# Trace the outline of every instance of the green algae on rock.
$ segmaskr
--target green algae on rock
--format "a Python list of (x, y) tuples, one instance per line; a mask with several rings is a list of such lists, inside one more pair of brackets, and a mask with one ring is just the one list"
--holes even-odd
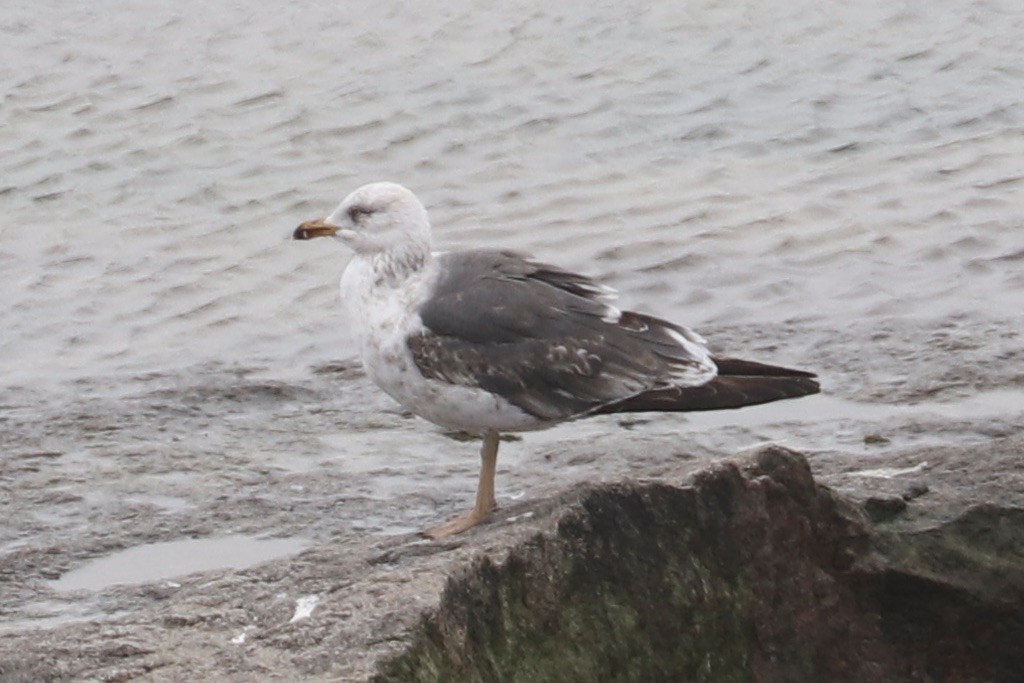
[[(805, 457), (779, 447), (766, 447), (745, 467), (730, 463), (696, 475), (691, 486), (630, 483), (588, 488), (551, 533), (541, 533), (513, 549), (501, 563), (484, 556), (449, 582), (438, 609), (422, 621), (404, 652), (381, 664), (375, 683), (454, 681), (698, 681), (720, 683), (755, 681), (1010, 681), (1013, 646), (1024, 634), (1013, 608), (966, 599), (979, 594), (916, 574), (892, 538), (875, 535), (868, 516), (858, 507), (814, 482)], [(987, 612), (999, 630), (967, 628)], [(1019, 558), (1020, 544), (1005, 543), (1002, 547)], [(971, 566), (979, 556), (962, 553), (958, 557)], [(926, 626), (919, 621), (923, 613), (936, 618)], [(1008, 580), (1021, 587), (1020, 575), (1011, 573)]]

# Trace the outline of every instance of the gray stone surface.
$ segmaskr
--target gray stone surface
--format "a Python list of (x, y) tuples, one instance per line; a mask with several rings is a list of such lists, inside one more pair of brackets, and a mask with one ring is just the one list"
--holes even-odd
[[(389, 539), (352, 535), (320, 543), (296, 556), (241, 571), (221, 571), (192, 576), (171, 587), (163, 584), (114, 587), (102, 598), (121, 612), (116, 618), (0, 635), (0, 681), (252, 680), (499, 681), (557, 680), (846, 681), (1013, 681), (1024, 636), (1024, 490), (1016, 464), (1024, 453), (1024, 441), (1010, 437), (980, 447), (920, 448), (890, 458), (887, 466), (904, 472), (927, 460), (928, 467), (884, 478), (864, 471), (878, 459), (817, 457), (815, 482), (805, 456), (775, 446), (704, 469), (684, 466), (656, 480), (590, 485), (503, 509), (495, 521), (447, 543), (427, 543), (410, 534)], [(897, 495), (907, 504), (874, 526), (864, 507), (868, 500)], [(306, 595), (319, 598), (310, 617), (293, 621), (297, 601)], [(5, 586), (17, 582), (18, 570), (4, 567)]]

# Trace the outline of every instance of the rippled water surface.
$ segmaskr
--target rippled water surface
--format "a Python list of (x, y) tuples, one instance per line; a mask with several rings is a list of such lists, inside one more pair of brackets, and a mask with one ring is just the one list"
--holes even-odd
[(302, 2), (284, 6), (181, 2), (13, 3), (0, 20), (0, 200), (4, 218), (0, 228), (0, 368), (9, 386), (223, 363), (290, 369), (351, 354), (333, 287), (347, 255), (329, 244), (292, 244), (285, 239), (296, 222), (324, 213), (362, 181), (393, 178), (416, 190), (430, 210), (440, 247), (511, 246), (601, 276), (624, 292), (624, 302), (698, 326), (801, 320), (835, 326), (870, 318), (1018, 313), (1024, 282), (1024, 103), (1024, 13), (1012, 2), (896, 4), (697, 2), (656, 7), (514, 2), (489, 10), (478, 3)]
[(348, 255), (333, 243), (288, 241), (297, 222), (323, 215), (360, 183), (387, 178), (410, 186), (429, 207), (439, 248), (508, 246), (600, 277), (622, 292), (621, 303), (695, 326), (718, 350), (817, 370), (823, 378), (823, 396), (714, 416), (649, 416), (587, 420), (502, 445), (499, 503), (589, 479), (653, 472), (671, 458), (725, 455), (769, 439), (816, 451), (891, 449), (905, 444), (981, 440), (1024, 429), (1024, 14), (1018, 1), (842, 1), (629, 3), (323, 1), (232, 3), (144, 0), (79, 3), (8, 0), (0, 17), (0, 484), (0, 553), (24, 567), (17, 600), (39, 600), (40, 585), (98, 556), (184, 537), (272, 534), (317, 539), (341, 532), (400, 533), (439, 521), (469, 500), (475, 481), (476, 445), (449, 440), (375, 392), (357, 368), (335, 286)]

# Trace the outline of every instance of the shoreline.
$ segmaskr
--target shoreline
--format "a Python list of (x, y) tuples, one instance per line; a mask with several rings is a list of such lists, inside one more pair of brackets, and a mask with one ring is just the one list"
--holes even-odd
[[(653, 482), (650, 478), (589, 485), (502, 506), (493, 521), (449, 542), (430, 543), (410, 533), (388, 537), (350, 533), (315, 542), (301, 552), (237, 571), (221, 569), (170, 580), (115, 587), (89, 593), (97, 606), (118, 614), (112, 618), (0, 634), (0, 672), (4, 681), (79, 679), (130, 680), (143, 676), (163, 680), (200, 675), (209, 680), (243, 680), (252, 676), (301, 676), (306, 680), (369, 680), (379, 663), (400, 657), (384, 671), (399, 671), (423, 655), (423, 618), (466, 613), (444, 607), (446, 597), (461, 581), (478, 582), (480, 562), (500, 569), (514, 556), (558, 537), (570, 518), (578, 519), (590, 496), (626, 495), (650, 486), (689, 492), (724, 472), (747, 472), (745, 481), (756, 483), (772, 476), (748, 474), (760, 458), (781, 452), (787, 468), (808, 468), (806, 456), (768, 446), (751, 454), (711, 464), (683, 459)], [(990, 514), (991, 531), (999, 529), (995, 516), (1024, 514), (1024, 475), (1016, 464), (1024, 453), (1024, 439), (1017, 437), (971, 446), (913, 448), (887, 457), (816, 454), (809, 465), (828, 498), (855, 511), (846, 515), (880, 542), (857, 558), (860, 573), (900, 565), (902, 570), (994, 600), (988, 589), (996, 579), (1024, 597), (1024, 573), (1013, 569), (1012, 559), (1024, 557), (1024, 538), (999, 540), (992, 554), (962, 554), (961, 558), (993, 557), (993, 567), (913, 567), (920, 557), (900, 557), (898, 539), (922, 537), (981, 513)], [(5, 555), (5, 584), (31, 565), (12, 562), (10, 550)], [(25, 590), (38, 590), (38, 579), (15, 581)], [(752, 538), (739, 525), (735, 542)], [(802, 490), (811, 485), (809, 468)], [(3, 608), (10, 618), (10, 597)], [(383, 675), (378, 680), (406, 680)]]

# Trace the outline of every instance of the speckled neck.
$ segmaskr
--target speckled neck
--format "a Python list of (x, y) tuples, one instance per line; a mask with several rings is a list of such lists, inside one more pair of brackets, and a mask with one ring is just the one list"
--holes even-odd
[(370, 260), (374, 276), (375, 285), (397, 286), (425, 267), (432, 258), (430, 248), (415, 241), (383, 252), (372, 255)]

